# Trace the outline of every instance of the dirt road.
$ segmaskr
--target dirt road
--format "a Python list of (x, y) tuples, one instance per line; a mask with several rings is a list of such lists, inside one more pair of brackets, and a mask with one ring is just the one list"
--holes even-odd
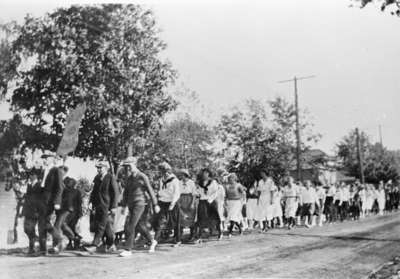
[(380, 217), (373, 217), (357, 222), (349, 222), (328, 226), (309, 229), (303, 228), (297, 228), (291, 231), (281, 229), (263, 233), (254, 232), (240, 237), (218, 241), (211, 240), (201, 245), (187, 245), (177, 248), (173, 248), (168, 245), (161, 245), (155, 254), (149, 254), (139, 250), (130, 258), (121, 258), (109, 255), (78, 256), (67, 253), (59, 256), (40, 258), (28, 258), (21, 255), (9, 255), (0, 257), (0, 278), (86, 278), (212, 278), (344, 278), (363, 278), (376, 268), (396, 255), (400, 254), (400, 212)]

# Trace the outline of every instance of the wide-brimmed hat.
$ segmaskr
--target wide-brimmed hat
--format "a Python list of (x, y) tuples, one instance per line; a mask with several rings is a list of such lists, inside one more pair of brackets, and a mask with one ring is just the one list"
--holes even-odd
[(96, 168), (100, 168), (104, 167), (107, 168), (109, 166), (108, 163), (107, 163), (103, 161), (98, 161), (95, 166)]
[(186, 177), (190, 177), (190, 174), (188, 170), (186, 169), (182, 169), (178, 171), (180, 172), (179, 173), (186, 176)]
[(54, 157), (55, 159), (56, 155), (56, 154), (52, 152), (46, 150), (41, 156), (41, 158), (45, 159), (50, 157)]
[(172, 168), (167, 162), (163, 162), (159, 164), (158, 167), (160, 170), (167, 171), (171, 171), (172, 169)]
[(121, 165), (136, 165), (137, 163), (137, 158), (132, 156), (131, 156), (129, 157), (128, 157), (124, 160), (122, 161)]

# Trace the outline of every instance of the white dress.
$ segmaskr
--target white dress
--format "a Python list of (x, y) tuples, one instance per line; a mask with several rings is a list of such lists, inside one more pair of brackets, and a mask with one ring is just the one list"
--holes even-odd
[(273, 213), (273, 217), (275, 218), (282, 217), (283, 213), (282, 212), (282, 207), (281, 203), (282, 195), (282, 191), (278, 190), (280, 191), (276, 191), (274, 196), (273, 203), (273, 209), (274, 207)]
[(285, 217), (288, 218), (292, 217), (295, 218), (298, 207), (298, 202), (299, 190), (297, 186), (296, 185), (292, 185), (292, 187), (286, 186), (288, 187), (285, 187), (283, 195), (283, 199), (285, 200)]
[(377, 190), (376, 192), (377, 198), (379, 209), (379, 211), (383, 211), (385, 209), (386, 199), (385, 195), (385, 191), (383, 189), (381, 190)]
[(260, 191), (260, 195), (258, 205), (258, 207), (257, 214), (258, 212), (257, 221), (271, 221), (273, 218), (273, 207), (271, 199), (272, 199), (271, 192), (276, 191), (276, 187), (272, 179), (268, 178), (266, 181), (262, 180), (261, 179), (258, 183), (258, 191)]
[[(249, 198), (247, 199), (246, 210), (246, 215), (248, 220), (257, 220), (258, 202), (258, 198)], [(256, 185), (249, 189), (249, 193), (250, 195), (254, 195), (257, 191), (257, 189)]]

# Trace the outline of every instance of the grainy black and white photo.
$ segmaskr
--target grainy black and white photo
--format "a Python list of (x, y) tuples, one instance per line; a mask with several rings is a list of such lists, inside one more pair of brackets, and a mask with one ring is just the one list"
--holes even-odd
[(400, 0), (107, 0), (1, 0), (0, 5), (0, 279), (86, 279), (177, 278), (400, 279)]

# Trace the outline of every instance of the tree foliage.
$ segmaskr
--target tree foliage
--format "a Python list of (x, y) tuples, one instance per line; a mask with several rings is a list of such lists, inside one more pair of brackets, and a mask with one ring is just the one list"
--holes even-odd
[(153, 139), (152, 148), (148, 152), (153, 158), (158, 156), (159, 160), (167, 159), (174, 168), (187, 168), (194, 171), (197, 171), (206, 166), (210, 165), (213, 157), (213, 153), (210, 146), (214, 140), (214, 135), (212, 129), (207, 125), (201, 122), (193, 120), (188, 114), (186, 116), (172, 121), (164, 125)]
[(384, 11), (388, 9), (392, 9), (391, 10), (390, 14), (400, 16), (400, 1), (398, 0), (355, 0), (351, 0), (354, 2), (358, 2), (360, 3), (360, 7), (363, 8), (369, 4), (374, 3), (380, 3), (381, 12), (382, 11)]
[[(364, 171), (365, 181), (369, 183), (377, 183), (382, 180), (385, 181), (392, 180), (397, 181), (400, 177), (400, 157), (398, 152), (391, 151), (380, 145), (380, 143), (372, 143), (368, 136), (364, 132), (360, 132), (360, 150), (362, 151), (363, 157)], [(360, 178), (360, 168), (357, 153), (357, 147), (355, 131), (353, 130), (339, 142), (337, 152), (338, 157), (342, 160), (342, 165), (344, 170), (348, 175)]]
[[(277, 98), (267, 103), (265, 103), (255, 100), (248, 100), (244, 110), (235, 108), (228, 114), (223, 115), (217, 129), (220, 138), (224, 146), (223, 153), (229, 163), (228, 170), (237, 172), (245, 185), (248, 185), (258, 178), (258, 172), (262, 169), (269, 171), (276, 180), (281, 179), (288, 174), (291, 165), (295, 157), (295, 149), (296, 143), (295, 132), (295, 111), (293, 105), (281, 98)], [(317, 140), (319, 136), (310, 131), (311, 125), (304, 117), (301, 126), (303, 136), (305, 136), (302, 145), (302, 151), (306, 150), (311, 142)]]
[[(11, 68), (19, 69), (12, 77), (17, 84), (11, 94), (11, 108), (21, 113), (27, 121), (27, 125), (36, 132), (47, 134), (40, 139), (41, 148), (55, 150), (61, 138), (66, 116), (71, 109), (84, 102), (87, 108), (80, 131), (76, 156), (94, 158), (105, 155), (109, 158), (121, 157), (125, 156), (129, 145), (136, 140), (147, 136), (159, 123), (159, 119), (167, 112), (174, 108), (175, 102), (166, 93), (166, 86), (175, 79), (175, 73), (169, 62), (161, 59), (160, 54), (167, 45), (160, 39), (153, 13), (137, 5), (118, 5), (111, 4), (92, 6), (73, 6), (69, 8), (60, 8), (39, 18), (27, 16), (23, 24), (14, 30), (15, 38), (12, 42), (12, 56), (15, 63)], [(31, 147), (38, 147), (39, 142), (33, 142)], [(11, 78), (1, 76), (3, 81)]]

